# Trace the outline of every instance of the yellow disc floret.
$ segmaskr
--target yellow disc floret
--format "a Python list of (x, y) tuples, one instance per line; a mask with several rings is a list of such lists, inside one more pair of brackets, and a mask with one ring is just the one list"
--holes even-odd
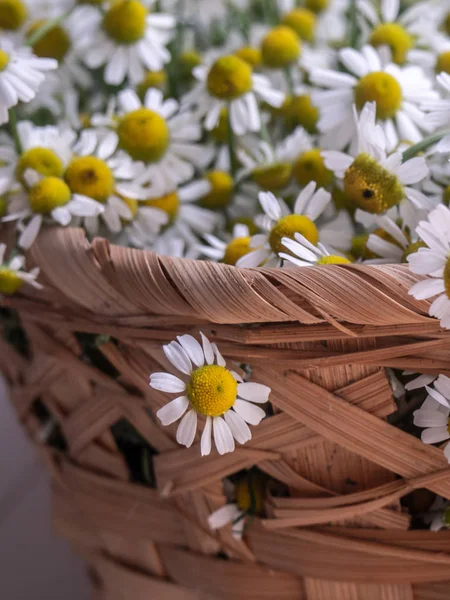
[(333, 181), (333, 172), (326, 168), (320, 149), (316, 148), (303, 153), (295, 160), (293, 167), (293, 175), (300, 186), (305, 186), (312, 181), (315, 181), (319, 187), (327, 187), (331, 185)]
[(265, 494), (265, 490), (267, 478), (264, 474), (257, 472), (251, 472), (241, 477), (235, 482), (235, 489), (236, 503), (241, 510), (246, 511), (254, 515), (260, 515), (264, 512)]
[(44, 176), (62, 177), (64, 170), (64, 165), (60, 158), (53, 151), (48, 148), (42, 147), (34, 147), (24, 152), (20, 157), (17, 164), (16, 171), (17, 178), (22, 181), (23, 179), (23, 175), (27, 169), (31, 169)]
[[(37, 41), (32, 46), (33, 51), (39, 58), (52, 58), (59, 61), (63, 60), (70, 48), (71, 44), (70, 38), (67, 32), (59, 25), (56, 25), (49, 30)], [(47, 22), (44, 20), (40, 20), (33, 23), (28, 30), (28, 36), (32, 35), (42, 28)]]
[(261, 52), (258, 48), (253, 47), (249, 46), (244, 46), (236, 51), (235, 54), (236, 56), (247, 63), (253, 68), (260, 66), (262, 61)]
[(172, 192), (158, 198), (151, 198), (140, 202), (143, 206), (147, 206), (157, 208), (167, 213), (169, 217), (169, 222), (172, 223), (177, 216), (180, 204), (178, 196), (176, 192)]
[(211, 188), (209, 192), (201, 199), (202, 206), (212, 209), (225, 207), (232, 201), (234, 186), (233, 179), (228, 172), (221, 171), (211, 171), (206, 174), (206, 178), (210, 184)]
[(238, 238), (233, 239), (226, 247), (224, 255), (222, 262), (229, 265), (236, 265), (237, 261), (243, 256), (249, 253), (253, 250), (249, 245), (251, 240), (251, 236)]
[(295, 239), (295, 233), (299, 233), (305, 237), (310, 242), (315, 245), (317, 244), (319, 236), (318, 231), (314, 223), (307, 217), (303, 215), (298, 215), (294, 214), (280, 218), (272, 228), (269, 235), (269, 243), (273, 252), (277, 253), (282, 252), (286, 252), (286, 248), (282, 245), (282, 238), (287, 237), (291, 239)]
[(256, 168), (252, 172), (252, 179), (258, 184), (260, 188), (266, 191), (276, 191), (281, 189), (289, 183), (292, 172), (292, 167), (290, 163), (281, 162), (283, 163), (277, 163), (269, 166)]
[(193, 407), (197, 412), (207, 416), (217, 417), (223, 415), (233, 406), (237, 396), (237, 382), (233, 377), (229, 370), (219, 365), (207, 365), (197, 369), (192, 372), (190, 380), (187, 386), (187, 394)]
[(72, 192), (84, 195), (97, 201), (103, 203), (109, 198), (113, 191), (114, 187), (114, 177), (108, 165), (102, 159), (92, 156), (74, 158), (68, 166), (65, 175), (65, 180)]
[(282, 107), (282, 113), (287, 125), (290, 127), (302, 126), (308, 133), (313, 134), (317, 133), (317, 123), (319, 116), (319, 111), (317, 107), (312, 104), (311, 99), (309, 95), (302, 95), (298, 96), (288, 96), (285, 101)]
[(208, 73), (206, 85), (209, 93), (213, 96), (223, 100), (230, 100), (235, 99), (247, 93), (252, 88), (252, 70), (248, 63), (234, 55), (228, 55), (220, 58), (213, 64)]
[(10, 59), (9, 55), (4, 51), (0, 49), (0, 72), (2, 72), (6, 68), (9, 63)]
[(317, 262), (318, 265), (343, 264), (351, 264), (351, 261), (344, 257), (336, 255), (329, 255), (327, 256), (322, 256)]
[(297, 35), (303, 40), (310, 42), (314, 41), (316, 22), (316, 18), (315, 13), (310, 10), (302, 8), (297, 8), (284, 15), (282, 19), (282, 24), (292, 28)]
[(14, 31), (20, 28), (27, 18), (27, 10), (25, 4), (20, 0), (0, 0), (0, 29), (4, 29)]
[(167, 73), (164, 71), (148, 71), (143, 80), (138, 84), (136, 89), (139, 97), (143, 100), (148, 89), (154, 88), (159, 89), (163, 89), (167, 82)]
[(6, 215), (7, 211), (8, 204), (6, 196), (0, 196), (0, 218)]
[(125, 150), (133, 159), (148, 162), (158, 162), (164, 155), (167, 149), (169, 142), (169, 129), (165, 120), (156, 112), (146, 108), (139, 108), (127, 114), (120, 119), (117, 130), (118, 135), (121, 148)]
[(139, 0), (119, 0), (110, 7), (105, 14), (103, 20), (103, 28), (110, 37), (117, 42), (123, 44), (132, 44), (143, 38), (146, 28), (146, 19), (148, 12), (145, 6)]
[(393, 62), (400, 65), (404, 64), (406, 60), (407, 54), (413, 47), (414, 43), (413, 37), (400, 25), (396, 23), (382, 23), (375, 28), (370, 37), (370, 43), (376, 47), (385, 45), (390, 47)]
[(444, 72), (450, 74), (450, 51), (448, 51), (441, 53), (438, 57), (436, 63), (436, 69), (435, 69), (437, 73)]
[(356, 158), (350, 167), (345, 171), (344, 180), (344, 192), (353, 204), (355, 206), (371, 213), (379, 214), (383, 213), (389, 208), (400, 203), (404, 196), (404, 190), (402, 185), (396, 176), (385, 169), (376, 161), (371, 157), (364, 153), (360, 153)]
[(17, 275), (16, 272), (10, 269), (6, 266), (0, 266), (0, 294), (8, 295), (12, 295), (20, 289), (24, 282), (24, 280)]
[(399, 83), (393, 76), (385, 72), (381, 71), (367, 74), (360, 79), (354, 90), (356, 107), (361, 110), (367, 102), (376, 102), (376, 112), (377, 118), (384, 120), (391, 118), (396, 114), (402, 103), (402, 91)]
[(328, 7), (329, 1), (330, 0), (306, 0), (305, 3), (306, 8), (312, 11), (317, 14), (323, 11)]
[(33, 212), (43, 214), (51, 212), (54, 209), (63, 206), (68, 203), (71, 197), (71, 192), (68, 186), (62, 179), (55, 177), (46, 177), (37, 183), (30, 189), (28, 198), (30, 206)]
[(297, 60), (301, 52), (301, 43), (297, 35), (291, 28), (284, 25), (281, 25), (274, 28), (266, 34), (262, 41), (261, 50), (263, 62), (267, 67), (274, 68), (283, 68), (288, 66)]

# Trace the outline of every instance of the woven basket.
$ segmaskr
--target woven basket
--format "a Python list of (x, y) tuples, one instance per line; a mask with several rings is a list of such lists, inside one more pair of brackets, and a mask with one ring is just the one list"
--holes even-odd
[[(304, 269), (274, 270), (241, 270), (221, 264), (174, 259), (109, 245), (104, 239), (89, 243), (80, 229), (51, 229), (43, 232), (29, 254), (29, 262), (41, 265), (43, 292), (11, 298), (8, 303), (17, 310), (32, 347), (29, 361), (1, 341), (1, 366), (11, 386), (11, 397), (20, 418), (41, 451), (52, 474), (55, 526), (89, 562), (98, 597), (104, 600), (262, 600), (449, 600), (450, 532), (409, 531), (409, 515), (400, 508), (400, 498), (422, 487), (450, 499), (450, 470), (442, 452), (386, 422), (396, 409), (385, 368), (408, 369), (416, 372), (450, 374), (450, 335), (439, 330), (439, 323), (427, 316), (428, 303), (415, 301), (407, 290), (417, 278), (401, 265), (385, 266), (335, 265)], [(149, 373), (170, 368), (160, 347), (179, 333), (202, 331), (218, 342), (225, 357), (252, 365), (252, 379), (271, 386), (273, 413), (254, 429), (252, 441), (228, 455), (201, 458), (198, 441), (189, 450), (176, 445), (173, 426), (161, 429), (154, 414), (168, 399), (148, 386)], [(226, 502), (221, 479), (253, 465), (290, 488), (290, 497), (269, 499), (265, 519), (254, 519), (241, 542), (233, 538), (229, 527), (215, 532), (208, 528), (207, 517)], [(155, 451), (153, 460), (156, 488), (129, 482), (129, 470), (110, 430), (125, 419)], [(97, 350), (117, 372), (114, 378), (80, 357), (80, 347), (74, 332), (112, 336)], [(37, 400), (58, 423), (68, 448), (59, 450), (38, 441), (42, 426), (35, 409)]]

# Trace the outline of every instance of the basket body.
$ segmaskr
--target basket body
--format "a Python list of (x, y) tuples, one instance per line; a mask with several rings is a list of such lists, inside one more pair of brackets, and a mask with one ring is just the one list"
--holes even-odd
[[(450, 499), (450, 470), (441, 450), (425, 445), (386, 421), (396, 408), (385, 368), (390, 367), (437, 374), (449, 371), (449, 336), (442, 333), (437, 322), (427, 317), (427, 303), (413, 300), (406, 291), (415, 279), (403, 266), (362, 267), (357, 265), (285, 270), (240, 270), (222, 265), (165, 258), (96, 241), (91, 246), (79, 230), (53, 230), (43, 233), (29, 255), (42, 268), (45, 290), (37, 296), (11, 298), (10, 305), (17, 309), (33, 350), (28, 360), (2, 342), (1, 367), (7, 377), (18, 415), (38, 446), (52, 473), (55, 527), (75, 545), (91, 567), (99, 599), (112, 600), (155, 598), (166, 600), (331, 600), (443, 600), (449, 598), (450, 560), (450, 532), (409, 531), (409, 515), (400, 508), (400, 498), (414, 489), (426, 488)], [(226, 359), (252, 364), (252, 379), (271, 386), (274, 413), (253, 430), (253, 439), (230, 455), (200, 458), (198, 439), (189, 450), (177, 446), (174, 427), (160, 428), (154, 413), (168, 398), (148, 387), (148, 374), (169, 368), (160, 347), (180, 333), (201, 331), (215, 339)], [(290, 498), (273, 498), (266, 519), (253, 521), (242, 542), (234, 539), (228, 527), (212, 533), (207, 524), (208, 515), (226, 502), (222, 487), (222, 478), (254, 465), (290, 488)], [(129, 470), (110, 430), (121, 420), (131, 424), (154, 450), (155, 488), (129, 482)], [(113, 378), (81, 358), (77, 332), (112, 336), (97, 349), (116, 371)], [(68, 447), (58, 451), (38, 440), (41, 427), (34, 409), (37, 398), (60, 427)]]

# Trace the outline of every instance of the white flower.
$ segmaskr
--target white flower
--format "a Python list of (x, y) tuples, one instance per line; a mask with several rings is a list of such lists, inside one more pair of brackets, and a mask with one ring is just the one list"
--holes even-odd
[[(164, 100), (163, 93), (156, 89), (149, 89), (142, 104), (136, 92), (130, 89), (119, 92), (118, 103), (120, 108), (119, 119), (115, 118), (113, 104), (105, 116), (97, 115), (91, 120), (95, 126), (111, 128), (110, 135), (111, 145), (114, 149), (120, 146), (134, 161), (138, 161), (140, 168), (135, 182), (142, 186), (150, 185), (153, 195), (164, 192), (192, 178), (196, 168), (203, 168), (213, 159), (213, 149), (198, 143), (202, 135), (201, 126), (189, 111), (179, 112), (178, 103), (173, 99)], [(147, 196), (148, 188), (143, 193), (143, 197)]]
[(37, 282), (36, 279), (39, 274), (39, 268), (36, 267), (29, 272), (23, 269), (25, 262), (24, 256), (18, 254), (8, 261), (5, 260), (6, 244), (0, 242), (0, 300), (2, 295), (11, 295), (21, 288), (24, 283), (28, 283), (37, 289), (42, 289), (42, 285)]
[(393, 150), (401, 140), (408, 140), (415, 144), (423, 138), (422, 132), (430, 130), (424, 122), (424, 114), (419, 107), (421, 103), (436, 98), (437, 94), (432, 88), (432, 83), (425, 75), (420, 67), (412, 66), (400, 67), (394, 64), (383, 65), (380, 57), (376, 50), (370, 46), (364, 46), (360, 51), (350, 48), (343, 48), (339, 54), (341, 63), (350, 73), (346, 73), (324, 69), (312, 69), (310, 75), (311, 80), (314, 84), (329, 89), (317, 91), (312, 94), (312, 100), (319, 107), (320, 117), (318, 124), (319, 130), (327, 133), (330, 139), (330, 146), (340, 149), (344, 148), (353, 138), (355, 130), (352, 108), (354, 102), (360, 111), (367, 102), (376, 102), (377, 112), (377, 119), (384, 132), (387, 150)]
[(310, 243), (304, 236), (299, 233), (294, 233), (294, 239), (283, 237), (282, 244), (290, 253), (283, 252), (279, 253), (279, 257), (296, 266), (302, 267), (306, 267), (318, 265), (335, 264), (350, 264), (351, 261), (339, 254), (331, 254), (325, 246), (319, 242), (316, 247)]
[[(450, 378), (444, 375), (440, 375), (434, 383), (434, 387), (425, 386), (429, 395), (420, 409), (414, 412), (414, 425), (425, 428), (422, 432), (421, 438), (424, 443), (429, 444), (440, 443), (450, 438), (449, 420), (450, 410)], [(447, 444), (444, 450), (444, 454), (450, 464), (450, 444)]]
[[(420, 191), (410, 186), (418, 183), (427, 177), (428, 171), (424, 157), (415, 157), (402, 163), (402, 154), (398, 152), (386, 153), (387, 141), (384, 130), (380, 124), (376, 124), (376, 110), (375, 103), (369, 103), (364, 106), (358, 120), (355, 116), (358, 140), (355, 156), (333, 150), (322, 152), (327, 168), (333, 171), (337, 177), (343, 180), (343, 190), (354, 206), (371, 213), (382, 214), (394, 205), (400, 205), (400, 212), (402, 216), (402, 204), (406, 199), (417, 209), (429, 209), (433, 206), (431, 201)], [(409, 207), (404, 208), (405, 213), (409, 213)]]
[(258, 99), (265, 102), (274, 107), (279, 107), (283, 104), (285, 96), (282, 92), (273, 88), (269, 79), (262, 75), (252, 73), (251, 67), (242, 60), (233, 55), (220, 57), (209, 69), (206, 65), (197, 66), (192, 73), (199, 82), (183, 99), (183, 105), (188, 106), (196, 105), (196, 114), (205, 115), (205, 129), (212, 130), (218, 124), (222, 107), (229, 108), (229, 123), (235, 135), (241, 135), (251, 131), (259, 131), (261, 127), (261, 120)]
[(375, 232), (370, 234), (366, 245), (367, 249), (375, 254), (380, 258), (365, 261), (369, 263), (398, 263), (405, 262), (404, 258), (407, 256), (408, 250), (411, 246), (411, 242), (403, 230), (392, 219), (385, 215), (381, 216), (376, 216), (375, 222), (379, 228)]
[(94, 69), (105, 66), (104, 75), (105, 82), (110, 85), (121, 85), (127, 78), (132, 85), (143, 80), (146, 70), (159, 71), (170, 59), (170, 54), (166, 47), (174, 35), (175, 19), (172, 15), (149, 12), (149, 6), (153, 4), (153, 0), (118, 0), (103, 11), (97, 10), (91, 11), (88, 19), (84, 11), (80, 13), (78, 48), (89, 68)]
[(5, 38), (0, 41), (0, 124), (7, 122), (9, 118), (8, 113), (9, 109), (15, 106), (20, 102), (28, 103), (35, 97), (36, 93), (45, 80), (46, 72), (57, 68), (58, 62), (52, 59), (36, 57), (28, 47), (15, 48), (10, 39)]
[(410, 254), (407, 258), (410, 270), (415, 273), (430, 277), (413, 285), (409, 291), (416, 299), (421, 300), (436, 297), (429, 309), (429, 315), (440, 319), (442, 327), (450, 329), (450, 210), (445, 205), (440, 205), (428, 215), (428, 221), (421, 221), (416, 230), (417, 234), (427, 247), (419, 249), (416, 253)]
[(177, 442), (190, 448), (196, 436), (198, 415), (206, 417), (201, 440), (201, 455), (208, 455), (211, 451), (211, 436), (220, 455), (235, 450), (235, 439), (242, 445), (251, 439), (251, 432), (247, 424), (256, 425), (265, 417), (265, 412), (253, 403), (265, 403), (269, 400), (270, 388), (261, 384), (253, 383), (245, 383), (237, 373), (226, 368), (226, 363), (215, 344), (212, 343), (201, 333), (202, 345), (193, 337), (189, 335), (178, 336), (177, 340), (163, 347), (164, 353), (173, 366), (185, 376), (183, 380), (169, 373), (153, 373), (150, 378), (150, 386), (158, 391), (183, 394), (157, 411), (157, 415), (163, 425), (168, 426), (183, 417), (178, 427), (176, 436)]
[(210, 245), (199, 245), (200, 253), (212, 260), (224, 262), (225, 264), (236, 265), (237, 261), (243, 256), (248, 253), (255, 250), (249, 246), (251, 239), (248, 227), (244, 224), (238, 223), (233, 228), (231, 237), (227, 242), (211, 234), (205, 234), (204, 239)]
[(293, 213), (289, 214), (287, 206), (270, 192), (261, 192), (258, 197), (265, 214), (262, 218), (256, 219), (258, 225), (267, 232), (253, 236), (250, 246), (256, 250), (245, 255), (237, 261), (237, 267), (278, 266), (281, 262), (279, 257), (284, 248), (282, 239), (288, 237), (293, 239), (295, 233), (302, 233), (311, 243), (317, 243), (319, 236), (319, 231), (315, 223), (330, 202), (332, 194), (321, 188), (316, 190), (316, 183), (312, 180), (298, 196), (294, 205)]

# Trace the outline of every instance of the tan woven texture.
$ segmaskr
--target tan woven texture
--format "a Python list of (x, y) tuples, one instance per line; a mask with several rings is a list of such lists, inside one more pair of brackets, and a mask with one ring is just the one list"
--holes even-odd
[[(440, 330), (438, 322), (427, 316), (428, 303), (415, 301), (407, 291), (416, 278), (403, 266), (332, 265), (305, 269), (271, 270), (241, 270), (216, 263), (181, 260), (109, 245), (104, 239), (89, 243), (80, 229), (51, 229), (41, 234), (28, 259), (41, 267), (43, 292), (11, 298), (7, 304), (17, 309), (33, 350), (29, 362), (1, 341), (1, 366), (10, 383), (11, 395), (19, 416), (40, 449), (53, 477), (54, 525), (88, 560), (100, 600), (264, 600), (447, 600), (450, 596), (450, 532), (409, 531), (409, 517), (398, 501), (415, 489), (425, 488), (450, 499), (450, 470), (441, 450), (427, 445), (386, 421), (396, 409), (385, 367), (450, 376), (450, 335)], [(252, 379), (270, 386), (274, 413), (253, 430), (253, 439), (230, 455), (201, 458), (198, 439), (189, 450), (175, 443), (175, 426), (161, 428), (154, 414), (169, 398), (147, 386), (150, 372), (171, 369), (160, 347), (181, 333), (197, 334), (201, 330), (218, 344), (226, 359), (251, 364)], [(214, 532), (208, 528), (207, 517), (226, 502), (221, 479), (254, 465), (290, 488), (290, 498), (269, 498), (264, 519), (252, 521), (243, 541), (233, 539), (230, 527)], [(127, 419), (158, 453), (154, 460), (157, 489), (130, 483), (128, 470), (109, 428), (121, 419)], [(116, 339), (99, 347), (120, 374), (115, 380), (80, 358), (80, 348), (73, 332), (106, 334)], [(38, 397), (61, 427), (68, 444), (67, 453), (56, 452), (38, 441), (39, 424), (30, 407)]]

